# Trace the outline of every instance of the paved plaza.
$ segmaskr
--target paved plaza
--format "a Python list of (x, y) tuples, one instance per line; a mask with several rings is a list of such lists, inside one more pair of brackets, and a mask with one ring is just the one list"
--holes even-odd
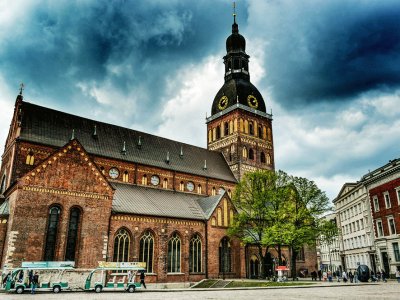
[(239, 289), (211, 290), (189, 290), (185, 289), (179, 290), (150, 290), (139, 291), (133, 294), (121, 292), (117, 293), (110, 293), (104, 292), (99, 294), (82, 292), (64, 292), (60, 294), (44, 293), (34, 295), (26, 294), (22, 295), (10, 294), (0, 294), (0, 299), (4, 300), (19, 299), (52, 299), (56, 300), (67, 299), (75, 299), (80, 300), (85, 299), (116, 299), (139, 299), (143, 300), (150, 299), (175, 299), (179, 300), (194, 299), (205, 299), (209, 300), (220, 299), (239, 300), (260, 299), (309, 299), (307, 300), (317, 299), (399, 299), (400, 291), (400, 284), (394, 281), (386, 283), (373, 283), (353, 285), (332, 283), (331, 285), (321, 284), (317, 284), (317, 286), (297, 287), (271, 288)]

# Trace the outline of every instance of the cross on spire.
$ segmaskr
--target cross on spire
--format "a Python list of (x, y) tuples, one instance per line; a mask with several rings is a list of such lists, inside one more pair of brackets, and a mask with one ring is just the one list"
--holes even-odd
[(22, 82), (20, 85), (20, 90), (19, 95), (22, 95), (24, 89), (24, 85)]
[(233, 2), (233, 11), (234, 23), (236, 23), (236, 2)]

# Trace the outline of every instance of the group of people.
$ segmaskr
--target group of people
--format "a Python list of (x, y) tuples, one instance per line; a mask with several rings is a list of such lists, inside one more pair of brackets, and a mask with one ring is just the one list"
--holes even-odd
[[(39, 276), (38, 272), (35, 272), (34, 274), (33, 270), (29, 270), (28, 273), (28, 286), (31, 287), (32, 287), (31, 292), (33, 295), (39, 283)], [(5, 288), (8, 280), (10, 279), (11, 275), (11, 271), (10, 271), (2, 277), (2, 287)], [(17, 276), (18, 280), (18, 282), (23, 282), (24, 278), (24, 270), (21, 270)]]
[[(317, 278), (319, 278), (319, 281), (327, 281), (332, 282), (334, 278), (340, 283), (341, 279), (345, 282), (350, 281), (350, 283), (358, 283), (358, 276), (357, 271), (351, 272), (350, 270), (347, 274), (344, 270), (341, 275), (339, 270), (334, 272), (328, 271), (324, 271), (318, 270), (318, 272), (314, 270), (311, 274), (312, 281), (317, 281)], [(375, 274), (372, 270), (370, 276), (372, 282), (380, 281), (387, 282), (387, 275), (385, 271), (381, 270)], [(395, 277), (400, 284), (400, 271), (398, 268), (395, 273)]]

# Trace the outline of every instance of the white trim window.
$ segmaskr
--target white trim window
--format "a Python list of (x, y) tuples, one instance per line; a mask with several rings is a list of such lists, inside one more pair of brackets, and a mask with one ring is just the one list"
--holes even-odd
[(400, 205), (400, 187), (397, 187), (396, 189), (396, 193), (397, 197), (398, 205)]
[(391, 208), (391, 204), (390, 197), (388, 192), (385, 192), (384, 194), (385, 204), (386, 208)]
[(373, 197), (374, 211), (377, 212), (379, 211), (379, 201), (377, 197), (378, 196), (375, 196)]
[(391, 235), (395, 235), (396, 234), (396, 230), (395, 221), (393, 217), (394, 216), (389, 216), (388, 219), (388, 224), (389, 230)]
[(376, 222), (377, 230), (377, 236), (380, 237), (384, 236), (383, 227), (382, 221), (381, 220), (377, 220)]

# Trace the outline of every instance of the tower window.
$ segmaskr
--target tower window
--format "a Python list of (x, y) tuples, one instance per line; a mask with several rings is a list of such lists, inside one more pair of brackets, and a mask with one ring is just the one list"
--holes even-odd
[(261, 152), (260, 155), (260, 159), (261, 163), (265, 163), (266, 161), (265, 153), (263, 152)]
[(229, 123), (227, 122), (225, 123), (224, 124), (224, 134), (225, 136), (229, 134)]
[(240, 69), (240, 66), (239, 59), (234, 59), (234, 70)]
[(266, 157), (266, 162), (267, 164), (271, 164), (271, 158), (270, 154), (267, 154)]
[(249, 133), (250, 135), (254, 135), (254, 127), (253, 122), (250, 121), (249, 124)]
[(221, 135), (221, 130), (220, 126), (217, 126), (216, 129), (216, 139), (220, 139)]
[(243, 158), (247, 158), (248, 154), (247, 152), (247, 148), (245, 147), (243, 147), (242, 154)]
[(272, 133), (271, 128), (268, 128), (268, 141), (272, 141)]
[(208, 142), (211, 143), (212, 141), (212, 130), (209, 130), (208, 133)]
[(29, 152), (26, 158), (26, 164), (29, 165), (33, 165), (34, 163), (34, 155), (32, 151), (30, 152)]
[(166, 177), (163, 182), (163, 188), (166, 189), (168, 188), (168, 180)]
[(258, 137), (261, 138), (262, 138), (262, 127), (260, 126), (258, 126)]
[(199, 194), (203, 193), (202, 192), (202, 186), (199, 184), (197, 188), (198, 195)]
[(184, 183), (185, 182), (181, 181), (179, 187), (180, 191), (184, 191)]
[(145, 175), (143, 175), (142, 180), (142, 185), (147, 185), (147, 176)]
[(230, 59), (228, 62), (228, 70), (229, 72), (232, 68), (232, 64)]
[(232, 134), (234, 131), (234, 124), (232, 120), (229, 122), (229, 134)]
[(129, 180), (129, 175), (128, 171), (125, 171), (123, 174), (123, 182), (128, 182)]
[(255, 156), (254, 154), (254, 150), (253, 149), (249, 149), (249, 159), (254, 160)]

